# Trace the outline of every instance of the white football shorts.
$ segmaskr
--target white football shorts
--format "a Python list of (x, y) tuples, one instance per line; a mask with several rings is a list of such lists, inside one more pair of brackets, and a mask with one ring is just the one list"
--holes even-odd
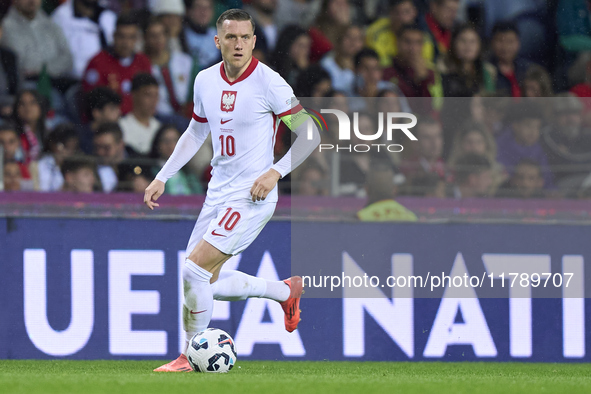
[(273, 215), (276, 206), (276, 202), (254, 202), (246, 200), (238, 200), (216, 205), (204, 204), (191, 235), (186, 252), (188, 257), (202, 238), (225, 254), (236, 255), (245, 250), (256, 238)]

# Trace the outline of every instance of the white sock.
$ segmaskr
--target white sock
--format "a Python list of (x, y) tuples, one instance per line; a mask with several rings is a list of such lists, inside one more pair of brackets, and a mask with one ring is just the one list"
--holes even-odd
[(187, 343), (197, 332), (205, 330), (208, 326), (211, 319), (213, 308), (213, 294), (210, 280), (213, 275), (190, 260), (186, 258), (183, 270), (184, 305), (183, 306), (183, 325), (186, 332), (186, 337)]
[(216, 282), (212, 284), (212, 287), (214, 299), (228, 301), (243, 300), (251, 297), (268, 298), (280, 302), (285, 301), (289, 297), (290, 291), (289, 287), (283, 281), (269, 281), (249, 275), (239, 271), (231, 270), (222, 270)]

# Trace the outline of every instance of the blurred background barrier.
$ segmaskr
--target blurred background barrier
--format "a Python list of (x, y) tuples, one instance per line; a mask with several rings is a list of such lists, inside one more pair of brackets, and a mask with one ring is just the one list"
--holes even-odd
[[(283, 312), (277, 303), (259, 298), (230, 303), (216, 301), (212, 325), (228, 331), (234, 337), (242, 359), (351, 360), (471, 360), (569, 362), (590, 362), (587, 337), (590, 308), (584, 297), (585, 262), (591, 257), (588, 226), (556, 224), (556, 217), (576, 217), (583, 206), (566, 207), (556, 203), (553, 208), (528, 202), (528, 206), (486, 204), (489, 210), (517, 212), (512, 223), (451, 223), (453, 215), (443, 220), (448, 223), (358, 223), (330, 220), (315, 214), (313, 200), (294, 199), (281, 201), (276, 216), (244, 254), (233, 258), (224, 266), (271, 279), (305, 274), (301, 260), (342, 267), (350, 273), (373, 275), (374, 267), (414, 266), (417, 275), (425, 264), (441, 263), (446, 275), (483, 272), (488, 254), (507, 259), (531, 259), (555, 274), (575, 272), (574, 280), (583, 285), (583, 293), (572, 294), (561, 284), (563, 298), (536, 298), (536, 288), (529, 296), (510, 294), (508, 284), (504, 298), (475, 298), (451, 292), (444, 298), (437, 292), (430, 298), (419, 298), (407, 289), (376, 288), (368, 297), (307, 298), (302, 301), (303, 320), (298, 330), (290, 335), (283, 328)], [(72, 195), (54, 194), (42, 205), (28, 194), (14, 193), (14, 201), (1, 200), (0, 237), (0, 316), (0, 358), (28, 359), (62, 357), (74, 359), (118, 359), (171, 358), (180, 352), (179, 269), (184, 260), (184, 250), (199, 204), (184, 197), (162, 199), (163, 211), (168, 213), (156, 220), (134, 199), (125, 194), (89, 201)], [(465, 199), (459, 207), (446, 200), (430, 208), (413, 206), (409, 199), (408, 205), (419, 212), (485, 209)], [(292, 211), (301, 212), (307, 203), (309, 214), (326, 219), (313, 221), (289, 220)], [(306, 233), (317, 243), (303, 246), (298, 234)], [(349, 207), (347, 199), (334, 201), (335, 206)], [(524, 221), (542, 221), (546, 217), (546, 225), (517, 223)], [(503, 219), (494, 213), (489, 219)]]

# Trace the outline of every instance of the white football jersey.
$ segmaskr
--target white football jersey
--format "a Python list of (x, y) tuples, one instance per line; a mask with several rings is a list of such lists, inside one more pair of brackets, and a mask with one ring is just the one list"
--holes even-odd
[[(208, 203), (213, 205), (227, 201), (251, 198), (250, 191), (255, 180), (273, 166), (276, 131), (282, 116), (289, 114), (292, 108), (297, 105), (292, 89), (280, 75), (253, 57), (249, 66), (239, 78), (232, 82), (227, 79), (222, 62), (200, 72), (195, 79), (194, 92), (194, 110), (193, 117), (197, 122), (208, 123), (212, 135), (213, 157), (211, 163), (213, 170), (207, 193)], [(276, 187), (269, 194), (265, 202), (276, 202), (278, 197)]]

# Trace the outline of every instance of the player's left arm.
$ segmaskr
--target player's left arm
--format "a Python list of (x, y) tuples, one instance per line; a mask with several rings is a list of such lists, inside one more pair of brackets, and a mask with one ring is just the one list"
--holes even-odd
[[(309, 121), (310, 116), (294, 97), (292, 89), (282, 78), (278, 77), (269, 85), (273, 91), (269, 95), (271, 108), (287, 126), (290, 130), (294, 132), (297, 136), (291, 147), (286, 154), (265, 173), (258, 178), (254, 183), (251, 189), (252, 200), (257, 201), (264, 200), (277, 183), (279, 179), (284, 177), (300, 165), (315, 149), (320, 143), (320, 134), (314, 121)], [(283, 106), (290, 105), (287, 109), (279, 107), (276, 103)]]

